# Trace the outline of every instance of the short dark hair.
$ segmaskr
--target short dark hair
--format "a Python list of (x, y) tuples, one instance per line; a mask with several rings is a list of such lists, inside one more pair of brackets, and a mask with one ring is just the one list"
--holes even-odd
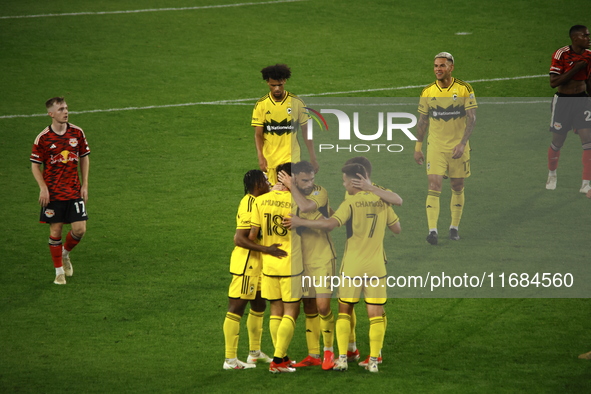
[(587, 27), (583, 25), (575, 25), (571, 27), (569, 31), (569, 37), (571, 37), (576, 33), (582, 32), (582, 31), (587, 29)]
[(314, 173), (314, 168), (310, 162), (306, 161), (301, 161), (299, 162), (294, 164), (292, 170), (292, 172), (295, 176), (295, 174), (304, 173)]
[(264, 80), (268, 81), (269, 79), (280, 80), (285, 80), (289, 79), (291, 75), (291, 71), (289, 67), (285, 64), (278, 64), (266, 67), (261, 70), (262, 76)]
[(45, 104), (47, 109), (50, 109), (53, 105), (58, 104), (65, 102), (65, 98), (63, 97), (54, 97), (47, 100)]
[(256, 170), (251, 170), (247, 172), (244, 176), (243, 180), (244, 188), (244, 193), (247, 194), (251, 193), (252, 194), (257, 186), (267, 182), (265, 174), (260, 170), (254, 169)]
[(352, 163), (354, 164), (346, 164), (341, 170), (347, 177), (351, 178), (360, 179), (358, 175), (356, 174), (360, 174), (367, 178), (367, 173), (365, 168), (363, 165), (356, 163)]
[(289, 175), (291, 176), (292, 174), (292, 164), (291, 162), (287, 162), (287, 163), (280, 164), (276, 169), (277, 173), (284, 171)]
[(352, 164), (359, 164), (363, 166), (366, 170), (367, 176), (371, 177), (372, 170), (372, 166), (370, 160), (363, 156), (359, 156), (350, 159), (345, 162), (345, 165)]

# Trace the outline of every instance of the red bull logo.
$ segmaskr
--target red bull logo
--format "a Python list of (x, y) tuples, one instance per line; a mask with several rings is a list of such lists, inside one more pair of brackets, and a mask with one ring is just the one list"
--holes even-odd
[(79, 154), (65, 150), (60, 153), (56, 155), (52, 155), (51, 157), (50, 164), (55, 164), (59, 162), (64, 163), (62, 164), (66, 164), (69, 162), (76, 161), (80, 160), (79, 159), (78, 155)]

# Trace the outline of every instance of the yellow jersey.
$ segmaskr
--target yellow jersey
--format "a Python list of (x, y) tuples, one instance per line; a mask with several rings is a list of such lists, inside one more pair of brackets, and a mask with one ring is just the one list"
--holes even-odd
[[(324, 267), (327, 263), (336, 257), (336, 254), (330, 233), (322, 230), (311, 229), (306, 227), (301, 227), (296, 230), (301, 236), (301, 243), (303, 261), (304, 265), (310, 268), (315, 268)], [(298, 216), (304, 219), (312, 220), (316, 220), (330, 217), (328, 193), (326, 189), (319, 185), (315, 185), (313, 191), (306, 198), (315, 202), (317, 209), (312, 212), (304, 213), (298, 211)]]
[(297, 138), (297, 133), (301, 126), (307, 123), (309, 117), (303, 101), (296, 96), (286, 91), (284, 100), (276, 102), (270, 93), (259, 99), (254, 108), (252, 117), (251, 126), (262, 126), (264, 139), (263, 148), (263, 154), (266, 159), (269, 168), (274, 168), (283, 163), (300, 161), (300, 147)]
[[(449, 87), (444, 89), (440, 88), (436, 81), (423, 89), (420, 98), (418, 112), (424, 115), (428, 115), (430, 119), (429, 123), (428, 138), (428, 148), (443, 152), (450, 152), (463, 138), (466, 127), (466, 110), (477, 108), (477, 102), (472, 87), (467, 83), (458, 79), (453, 78)], [(466, 149), (469, 150), (469, 143), (466, 143)]]
[(341, 267), (341, 272), (348, 277), (363, 277), (364, 275), (382, 277), (386, 276), (386, 257), (383, 245), (386, 227), (393, 225), (399, 221), (398, 217), (390, 206), (373, 193), (365, 191), (361, 191), (343, 201), (332, 217), (337, 220), (340, 226), (346, 225), (347, 239)]
[(266, 246), (270, 246), (274, 244), (281, 244), (280, 248), (287, 252), (288, 256), (280, 258), (267, 254), (262, 254), (262, 271), (265, 276), (277, 276), (281, 277), (294, 276), (301, 274), (303, 270), (300, 240), (300, 237), (297, 232), (286, 229), (282, 224), (283, 218), (287, 217), (290, 213), (295, 214), (297, 205), (292, 201), (291, 193), (288, 191), (272, 191), (256, 198), (254, 204), (251, 220), (251, 225), (255, 227), (259, 227), (261, 236), (260, 244)]
[[(237, 275), (255, 276), (260, 275), (261, 269), (261, 253), (257, 251), (253, 251), (239, 246), (235, 246), (232, 252), (230, 262), (230, 273)], [(251, 218), (255, 197), (251, 194), (246, 194), (240, 202), (236, 217), (236, 229), (250, 230), (251, 226)]]

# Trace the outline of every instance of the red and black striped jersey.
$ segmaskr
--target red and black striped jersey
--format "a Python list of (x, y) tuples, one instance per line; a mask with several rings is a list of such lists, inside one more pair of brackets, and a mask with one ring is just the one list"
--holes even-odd
[(46, 127), (36, 138), (32, 148), (32, 152), (30, 158), (31, 162), (43, 165), (43, 178), (48, 187), (51, 201), (63, 201), (81, 198), (80, 190), (81, 186), (78, 174), (78, 168), (79, 160), (90, 153), (86, 138), (82, 129), (68, 122), (66, 131), (63, 135), (59, 135), (54, 132), (50, 126)]
[(581, 54), (575, 53), (570, 46), (565, 46), (555, 51), (552, 60), (549, 73), (560, 75), (569, 71), (574, 65), (576, 63), (583, 60), (587, 61), (587, 66), (576, 73), (572, 80), (587, 80), (591, 74), (591, 51), (587, 49)]

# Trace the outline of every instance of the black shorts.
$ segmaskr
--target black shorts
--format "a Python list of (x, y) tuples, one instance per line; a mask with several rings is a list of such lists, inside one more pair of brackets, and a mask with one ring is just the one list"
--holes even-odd
[(558, 93), (554, 96), (551, 104), (552, 114), (550, 128), (551, 132), (564, 135), (570, 130), (585, 129), (591, 129), (591, 99), (584, 91), (582, 93), (574, 95), (570, 95)]
[(69, 224), (75, 222), (84, 221), (88, 220), (85, 204), (82, 198), (78, 199), (63, 201), (51, 201), (47, 206), (41, 208), (40, 217), (40, 223), (62, 223)]

